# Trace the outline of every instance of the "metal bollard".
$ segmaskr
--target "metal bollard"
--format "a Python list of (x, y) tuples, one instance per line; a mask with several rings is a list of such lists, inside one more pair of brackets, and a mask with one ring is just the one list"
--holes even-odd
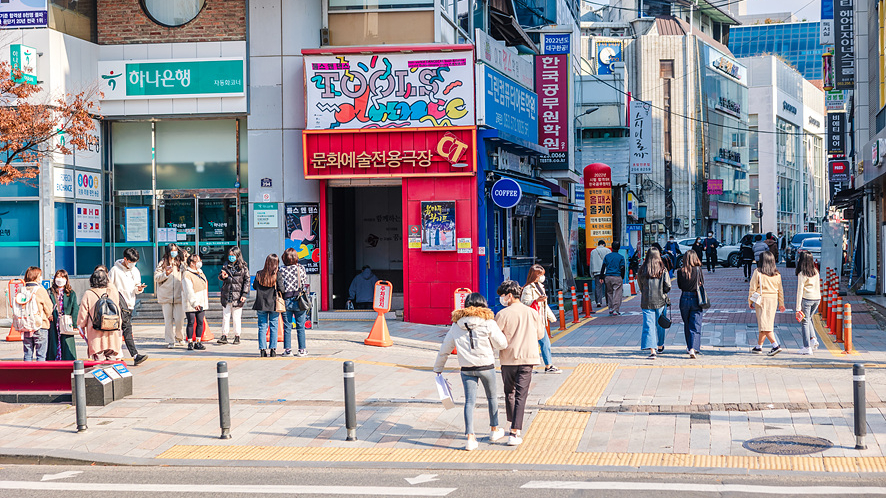
[(563, 291), (558, 291), (558, 306), (560, 326), (558, 330), (566, 330), (565, 321), (565, 311), (563, 297)]
[(75, 360), (73, 364), (73, 370), (72, 374), (73, 382), (73, 400), (75, 404), (76, 413), (77, 433), (82, 432), (87, 430), (86, 398), (85, 375), (84, 362), (81, 360)]
[(345, 409), (345, 419), (347, 434), (346, 441), (357, 441), (356, 430), (357, 423), (356, 418), (355, 376), (354, 361), (345, 361), (343, 366)]
[(218, 400), (219, 402), (219, 417), (221, 432), (220, 439), (231, 439), (231, 422), (228, 369), (226, 361), (221, 361), (217, 363)]
[(856, 445), (855, 449), (860, 450), (868, 449), (865, 443), (866, 427), (865, 385), (865, 370), (863, 365), (858, 363), (853, 365), (854, 423), (854, 431), (856, 438)]
[(851, 308), (851, 304), (847, 303), (844, 305), (843, 338), (844, 349), (843, 354), (849, 354), (853, 350), (852, 341), (852, 331)]
[(576, 291), (575, 286), (572, 286), (571, 289), (572, 304), (573, 316), (573, 323), (578, 323), (580, 322), (579, 318), (578, 303), (576, 295)]

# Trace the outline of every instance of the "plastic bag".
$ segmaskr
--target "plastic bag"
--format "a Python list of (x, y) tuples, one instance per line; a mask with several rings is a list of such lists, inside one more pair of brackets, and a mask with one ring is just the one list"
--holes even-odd
[(451, 386), (448, 380), (438, 373), (435, 378), (435, 381), (437, 389), (438, 397), (446, 410), (455, 408), (454, 399), (452, 393)]

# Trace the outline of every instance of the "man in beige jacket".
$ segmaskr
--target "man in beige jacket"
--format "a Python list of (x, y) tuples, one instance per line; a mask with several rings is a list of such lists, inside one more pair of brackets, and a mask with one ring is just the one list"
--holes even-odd
[(511, 446), (519, 445), (522, 441), (521, 434), (525, 407), (529, 392), (533, 368), (540, 363), (538, 341), (542, 339), (546, 329), (540, 321), (540, 314), (520, 301), (522, 290), (518, 283), (512, 280), (506, 280), (497, 289), (501, 305), (507, 307), (498, 313), (495, 319), (507, 339), (508, 347), (500, 351), (500, 361), (506, 401), (506, 410), (507, 420), (511, 423), (510, 434), (507, 444)]

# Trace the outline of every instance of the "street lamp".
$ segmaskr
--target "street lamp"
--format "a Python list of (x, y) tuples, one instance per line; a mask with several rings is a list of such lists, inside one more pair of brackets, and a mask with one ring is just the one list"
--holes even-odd
[(580, 145), (582, 138), (580, 133), (580, 129), (579, 122), (581, 117), (588, 115), (600, 109), (600, 107), (596, 106), (592, 106), (585, 110), (585, 111), (574, 118), (574, 124), (576, 124), (575, 128), (576, 132), (576, 148), (579, 152), (582, 150)]

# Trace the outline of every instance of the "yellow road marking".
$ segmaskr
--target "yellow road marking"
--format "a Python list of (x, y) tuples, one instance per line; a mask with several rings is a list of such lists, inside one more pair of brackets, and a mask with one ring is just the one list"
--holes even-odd
[(597, 364), (580, 364), (550, 398), (546, 401), (545, 405), (552, 406), (580, 406), (585, 407), (596, 406), (599, 399), (618, 367), (618, 363), (601, 363)]
[[(831, 338), (830, 334), (823, 324), (820, 315), (815, 315), (812, 320), (813, 326), (821, 340), (821, 341), (832, 355), (838, 358), (844, 358), (847, 356), (843, 352), (842, 348)], [(858, 351), (853, 348), (848, 354), (851, 355), (861, 355)]]
[[(598, 318), (603, 311), (608, 309), (608, 305), (595, 311), (595, 314), (589, 317), (581, 319), (579, 323), (573, 324), (565, 330), (558, 333), (551, 338), (551, 343), (553, 344), (562, 338), (574, 331), (578, 328), (583, 326)], [(638, 296), (639, 294), (626, 297), (622, 302), (628, 301)]]

